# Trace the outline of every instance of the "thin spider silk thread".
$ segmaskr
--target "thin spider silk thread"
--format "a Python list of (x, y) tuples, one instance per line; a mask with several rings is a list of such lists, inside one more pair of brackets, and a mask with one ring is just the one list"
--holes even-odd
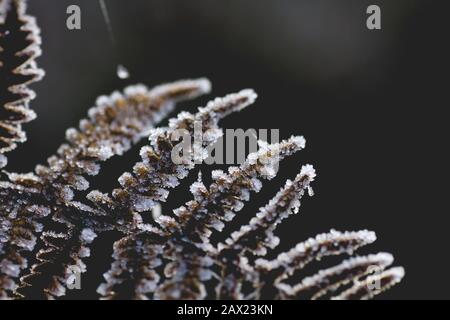
[[(100, 7), (102, 12), (105, 23), (106, 24), (110, 39), (113, 46), (115, 50), (116, 53), (117, 51), (117, 44), (112, 27), (111, 21), (108, 12), (106, 5), (104, 0), (99, 0)], [(116, 70), (116, 74), (119, 79), (125, 79), (129, 78), (130, 75), (128, 70), (123, 65), (119, 63), (117, 66)]]

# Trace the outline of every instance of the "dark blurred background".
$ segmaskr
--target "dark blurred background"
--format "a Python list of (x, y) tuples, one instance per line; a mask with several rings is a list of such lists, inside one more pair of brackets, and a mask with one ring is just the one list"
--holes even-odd
[[(438, 8), (444, 1), (408, 0), (386, 1), (344, 0), (287, 1), (283, 0), (182, 1), (168, 0), (106, 0), (118, 46), (112, 46), (97, 0), (32, 0), (29, 11), (38, 18), (42, 31), (44, 54), (38, 61), (47, 73), (45, 80), (33, 86), (39, 95), (32, 105), (39, 115), (38, 120), (26, 125), (29, 141), (10, 155), (8, 170), (32, 170), (35, 164), (45, 162), (63, 140), (65, 129), (76, 125), (94, 103), (96, 97), (139, 81), (150, 86), (176, 79), (205, 76), (213, 82), (213, 96), (219, 96), (248, 87), (254, 88), (259, 95), (256, 105), (221, 122), (225, 128), (279, 128), (282, 138), (301, 133), (307, 140), (307, 149), (282, 163), (279, 177), (266, 184), (262, 192), (256, 196), (237, 222), (244, 222), (282, 186), (286, 178), (293, 178), (304, 162), (314, 164), (319, 176), (314, 185), (316, 196), (304, 199), (300, 213), (280, 227), (278, 233), (282, 238), (280, 249), (288, 249), (297, 242), (333, 228), (340, 230), (370, 229), (377, 232), (378, 241), (361, 253), (384, 251), (393, 253), (397, 264), (406, 267), (406, 276), (401, 284), (380, 297), (388, 299), (417, 299), (448, 298), (448, 207), (440, 203), (448, 190), (445, 170), (438, 167), (445, 163), (443, 138), (449, 135), (444, 111), (448, 106), (448, 27), (444, 10)], [(70, 293), (68, 298), (93, 298), (102, 273), (109, 267), (112, 242), (117, 235), (102, 236), (94, 245), (93, 257), (86, 260), (91, 273), (83, 278), (83, 291)], [(111, 189), (120, 173), (131, 168), (138, 157), (138, 147), (121, 158), (116, 158), (106, 164), (99, 178), (92, 180), (93, 187), (106, 191)], [(66, 27), (66, 7), (77, 3), (82, 9), (82, 31), (69, 31)], [(382, 13), (382, 30), (371, 31), (366, 28), (366, 7), (371, 4), (380, 5)], [(188, 192), (178, 192), (176, 197), (172, 195), (164, 208), (172, 208), (189, 199)], [(116, 75), (116, 64), (122, 64), (130, 70), (131, 78), (121, 81)], [(179, 107), (192, 111), (211, 97), (206, 97)], [(202, 167), (203, 174), (213, 168)], [(195, 171), (189, 181), (196, 179)]]

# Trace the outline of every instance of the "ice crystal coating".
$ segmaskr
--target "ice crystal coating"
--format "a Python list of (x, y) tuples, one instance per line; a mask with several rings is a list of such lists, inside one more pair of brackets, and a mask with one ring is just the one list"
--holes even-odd
[[(226, 235), (223, 242), (212, 241), (211, 234), (224, 231), (226, 226), (238, 214), (245, 214), (245, 203), (262, 188), (263, 181), (276, 177), (280, 161), (305, 147), (305, 138), (294, 136), (274, 145), (259, 141), (259, 150), (250, 154), (242, 165), (229, 167), (227, 171), (215, 170), (211, 171), (212, 183), (206, 185), (201, 174), (189, 189), (193, 198), (177, 209), (162, 212), (160, 205), (198, 163), (208, 156), (207, 148), (221, 137), (220, 120), (234, 112), (240, 111), (254, 102), (257, 96), (253, 90), (247, 89), (212, 100), (194, 114), (183, 112), (168, 121), (168, 127), (154, 127), (172, 111), (176, 102), (195, 98), (210, 91), (211, 85), (207, 79), (177, 81), (149, 89), (143, 85), (129, 86), (121, 93), (115, 92), (108, 96), (100, 96), (78, 127), (66, 130), (66, 141), (48, 161), (47, 165), (38, 165), (33, 173), (0, 172), (0, 299), (23, 298), (57, 299), (67, 294), (68, 284), (75, 278), (73, 271), (88, 272), (83, 259), (91, 255), (90, 246), (103, 231), (112, 230), (122, 233), (122, 238), (113, 245), (113, 261), (97, 291), (101, 299), (294, 299), (299, 298), (368, 299), (398, 283), (405, 275), (402, 267), (389, 268), (394, 258), (386, 253), (348, 258), (336, 266), (323, 269), (292, 284), (298, 271), (314, 261), (330, 256), (351, 255), (358, 249), (375, 241), (375, 233), (370, 231), (344, 232), (334, 231), (317, 235), (274, 257), (267, 254), (282, 241), (276, 233), (277, 227), (293, 214), (297, 213), (305, 195), (313, 196), (312, 184), (317, 174), (312, 165), (303, 165), (294, 180), (288, 180), (277, 194), (239, 229)], [(26, 85), (41, 78), (44, 72), (36, 68), (35, 59), (40, 53), (39, 30), (33, 18), (25, 15), (25, 0), (0, 0), (0, 169), (8, 165), (5, 153), (15, 148), (16, 144), (25, 140), (21, 125), (35, 117), (28, 105), (34, 94)], [(90, 189), (89, 180), (100, 172), (100, 163), (125, 153), (143, 137), (149, 137), (149, 144), (140, 150), (141, 160), (118, 178), (119, 187), (108, 193)], [(186, 133), (192, 144), (176, 162), (173, 156), (184, 137), (179, 132)], [(78, 191), (87, 191), (86, 199), (80, 198)], [(143, 216), (154, 217), (150, 223)]]
[(316, 274), (312, 276), (304, 278), (299, 284), (292, 286), (286, 284), (282, 282), (276, 285), (280, 290), (280, 295), (285, 299), (290, 298), (307, 297), (313, 299), (317, 299), (323, 296), (329, 292), (334, 292), (342, 286), (346, 285), (367, 275), (374, 272), (379, 273), (393, 263), (393, 259), (392, 255), (385, 253), (377, 253), (379, 254), (360, 257), (355, 257), (345, 260), (339, 265), (327, 269), (321, 270)]
[(41, 54), (40, 46), (41, 42), (40, 31), (36, 24), (35, 19), (25, 13), (26, 5), (24, 1), (16, 0), (1, 0), (0, 5), (0, 117), (0, 168), (6, 166), (8, 160), (3, 154), (16, 148), (17, 144), (26, 141), (26, 136), (22, 128), (23, 124), (35, 119), (36, 115), (29, 107), (29, 103), (35, 96), (35, 92), (28, 88), (29, 84), (39, 80), (43, 77), (44, 71), (37, 68), (35, 59)]
[[(204, 186), (201, 176), (190, 187), (194, 199), (174, 211), (172, 215), (160, 215), (156, 221), (161, 228), (143, 230), (137, 234), (125, 238), (116, 243), (113, 263), (98, 291), (106, 299), (130, 298), (157, 299), (192, 299), (217, 298), (236, 299), (253, 298), (296, 298), (305, 291), (308, 284), (317, 292), (308, 291), (310, 298), (318, 298), (331, 290), (335, 290), (352, 281), (364, 281), (375, 265), (381, 271), (392, 263), (392, 256), (384, 253), (348, 259), (336, 267), (321, 271), (316, 275), (305, 279), (301, 284), (291, 287), (285, 283), (294, 273), (313, 261), (332, 255), (351, 254), (359, 248), (376, 240), (375, 233), (365, 230), (354, 232), (341, 232), (333, 230), (310, 239), (281, 254), (275, 260), (255, 259), (254, 255), (263, 255), (279, 243), (279, 239), (274, 236), (275, 227), (293, 213), (298, 212), (299, 200), (309, 188), (316, 175), (314, 168), (310, 165), (303, 166), (295, 179), (287, 182), (285, 186), (248, 224), (232, 234), (224, 243), (215, 244), (210, 242), (210, 235), (215, 230), (221, 231), (249, 199), (251, 192), (258, 192), (261, 187), (260, 179), (273, 177), (267, 176), (265, 168), (275, 157), (279, 160), (304, 147), (304, 139), (297, 136), (274, 145), (268, 145), (258, 152), (249, 155), (246, 162), (239, 167), (230, 168), (228, 174), (217, 170), (212, 172), (213, 183), (208, 187)], [(156, 264), (165, 263), (164, 271), (152, 275), (146, 288), (152, 288), (143, 295), (136, 284), (146, 280), (142, 273), (136, 272), (129, 274), (131, 259), (135, 265), (144, 265), (150, 261), (139, 258), (144, 246), (153, 253), (151, 260)], [(135, 288), (126, 296), (120, 295), (122, 287)], [(124, 248), (121, 243), (133, 244)], [(128, 253), (127, 257), (122, 256), (124, 252)]]
[[(27, 230), (26, 237), (24, 232), (18, 233), (13, 227), (6, 230), (4, 236), (11, 240), (5, 240), (5, 246), (12, 248), (0, 253), (0, 259), (8, 255), (9, 250), (16, 251), (19, 244), (19, 250), (33, 251), (36, 237), (42, 230), (35, 226), (40, 226), (39, 221), (50, 214), (50, 206), (55, 208), (52, 219), (58, 222), (71, 225), (78, 215), (86, 213), (93, 214), (98, 212), (86, 205), (73, 200), (74, 194), (73, 189), (80, 190), (87, 190), (89, 186), (86, 176), (99, 174), (99, 162), (105, 161), (114, 155), (121, 155), (146, 134), (154, 124), (158, 122), (169, 112), (173, 109), (174, 103), (181, 100), (193, 98), (203, 93), (210, 88), (206, 79), (184, 80), (156, 87), (150, 90), (141, 85), (133, 86), (126, 88), (123, 94), (115, 93), (108, 97), (99, 98), (96, 106), (89, 110), (89, 118), (81, 121), (79, 130), (69, 129), (66, 135), (68, 142), (60, 147), (57, 154), (49, 159), (49, 166), (36, 166), (36, 173), (23, 174), (7, 173), (8, 181), (0, 181), (0, 191), (3, 195), (2, 204), (5, 208), (4, 213), (13, 212), (17, 215), (22, 216), (28, 205), (40, 204), (47, 210), (42, 214), (30, 215), (23, 218), (13, 218)], [(65, 253), (72, 252), (76, 255), (83, 246), (73, 244), (73, 249)], [(28, 246), (24, 246), (20, 241), (11, 241), (15, 238), (22, 239), (31, 239)], [(77, 239), (80, 235), (75, 235), (80, 229), (70, 227), (71, 235)], [(26, 266), (25, 262), (19, 261), (17, 265)], [(56, 292), (63, 294), (64, 290), (60, 288)], [(89, 224), (83, 224), (80, 228), (89, 227)], [(22, 223), (21, 219), (27, 219), (27, 224)], [(6, 215), (5, 219), (11, 218)]]
[[(90, 186), (84, 177), (95, 175), (99, 172), (99, 162), (105, 161), (116, 155), (121, 155), (130, 149), (132, 145), (148, 134), (148, 130), (164, 118), (173, 108), (175, 102), (196, 97), (208, 92), (209, 88), (205, 83), (206, 79), (184, 80), (170, 84), (162, 85), (150, 90), (143, 85), (128, 86), (123, 93), (115, 92), (109, 96), (103, 96), (97, 99), (96, 106), (88, 111), (89, 117), (80, 121), (79, 129), (69, 128), (66, 133), (67, 144), (63, 144), (58, 150), (57, 155), (48, 158), (49, 167), (40, 166), (36, 168), (36, 174), (44, 179), (46, 184), (50, 184), (55, 188), (62, 190), (67, 187), (79, 190), (85, 190)], [(63, 202), (71, 201), (67, 197), (63, 198)]]
[[(96, 232), (115, 229), (125, 232), (145, 228), (138, 213), (151, 210), (157, 202), (165, 200), (170, 189), (178, 185), (180, 180), (186, 177), (189, 171), (194, 167), (195, 163), (191, 162), (175, 165), (171, 159), (171, 152), (175, 141), (172, 140), (172, 133), (181, 128), (189, 128), (191, 135), (193, 131), (193, 124), (197, 121), (201, 122), (204, 132), (213, 130), (218, 133), (203, 141), (203, 147), (215, 142), (222, 135), (217, 126), (219, 120), (233, 111), (239, 110), (248, 105), (253, 97), (250, 91), (244, 91), (218, 100), (217, 103), (211, 103), (194, 115), (187, 114), (183, 112), (176, 118), (169, 120), (169, 128), (149, 130), (150, 140), (150, 146), (143, 147), (140, 153), (142, 160), (133, 167), (133, 173), (124, 173), (118, 179), (122, 188), (113, 190), (112, 196), (95, 190), (90, 192), (87, 197), (94, 205), (93, 207), (77, 201), (66, 200), (65, 203), (70, 209), (58, 213), (54, 218), (69, 225), (69, 236), (66, 243), (72, 243), (71, 247), (61, 251), (54, 259), (63, 259), (62, 255), (71, 256), (66, 258), (77, 265), (81, 260), (79, 253), (89, 246), (89, 242), (78, 240), (84, 238), (80, 232), (94, 228)], [(39, 282), (33, 278), (41, 279), (40, 284), (47, 284), (42, 289), (46, 296), (50, 295), (58, 296), (66, 292), (61, 287), (61, 283), (54, 280), (64, 278), (61, 274), (52, 278), (50, 282), (42, 282), (42, 273), (37, 274), (32, 267), (31, 273), (23, 278), (23, 286), (17, 291), (23, 296), (30, 297), (28, 287), (30, 281)], [(197, 82), (193, 81), (182, 82), (183, 85), (189, 84), (193, 88), (198, 83), (198, 88), (209, 88), (205, 85), (206, 81), (202, 79)], [(167, 96), (166, 89), (171, 88), (173, 94), (174, 85), (156, 87), (158, 96), (162, 95)], [(84, 221), (79, 219), (79, 214), (85, 215)], [(67, 273), (67, 268), (71, 265), (67, 264), (62, 272)], [(54, 286), (58, 290), (49, 290)], [(46, 260), (41, 263), (52, 263)]]
[(303, 196), (305, 189), (310, 188), (310, 184), (316, 176), (314, 168), (310, 165), (304, 165), (294, 181), (288, 180), (284, 188), (263, 208), (251, 220), (249, 224), (242, 226), (240, 230), (232, 233), (230, 238), (225, 241), (226, 244), (221, 244), (220, 247), (224, 251), (232, 249), (238, 251), (249, 250), (258, 255), (265, 255), (268, 249), (274, 249), (279, 243), (279, 239), (273, 233), (277, 226), (279, 224), (292, 213), (297, 213), (300, 206), (300, 198)]
[(384, 271), (379, 274), (372, 275), (362, 280), (356, 282), (352, 287), (333, 298), (333, 299), (337, 300), (341, 300), (358, 299), (365, 300), (370, 299), (386, 290), (390, 288), (394, 285), (400, 282), (404, 276), (405, 272), (403, 267), (395, 267)]
[(262, 259), (256, 260), (256, 265), (262, 269), (271, 271), (276, 270), (280, 275), (285, 274), (291, 274), (300, 269), (315, 259), (320, 259), (327, 256), (338, 255), (345, 253), (351, 254), (362, 246), (372, 243), (377, 239), (375, 233), (367, 230), (363, 230), (356, 232), (340, 232), (332, 229), (329, 233), (323, 233), (298, 244), (293, 248), (286, 252), (279, 254), (277, 259), (269, 261)]
[[(110, 271), (104, 274), (106, 282), (99, 287), (97, 291), (101, 296), (105, 297), (118, 299), (122, 298), (145, 299), (145, 294), (155, 290), (160, 277), (154, 269), (158, 267), (162, 264), (162, 260), (159, 258), (162, 252), (162, 245), (152, 242), (148, 239), (133, 236), (129, 236), (122, 239), (114, 244), (114, 251), (113, 255), (114, 261)], [(132, 292), (122, 290), (130, 280), (136, 282)]]
[(169, 127), (150, 131), (150, 146), (143, 147), (140, 152), (142, 161), (135, 164), (133, 168), (133, 173), (125, 172), (119, 177), (120, 189), (113, 190), (111, 197), (96, 191), (91, 192), (87, 197), (95, 204), (97, 209), (109, 215), (113, 212), (117, 212), (118, 216), (124, 216), (123, 211), (137, 213), (151, 210), (158, 202), (166, 200), (170, 189), (176, 187), (181, 179), (185, 178), (191, 169), (195, 167), (195, 162), (191, 161), (175, 164), (172, 159), (172, 151), (178, 141), (173, 139), (173, 133), (184, 128), (192, 137), (194, 133), (194, 124), (198, 121), (201, 125), (202, 133), (214, 131), (216, 135), (210, 135), (208, 139), (204, 139), (201, 148), (205, 148), (209, 145), (215, 143), (222, 133), (218, 126), (218, 120), (234, 111), (238, 111), (253, 102), (254, 94), (250, 89), (218, 99), (208, 103), (207, 108), (199, 108), (199, 112), (194, 115), (182, 112), (175, 118), (169, 120)]

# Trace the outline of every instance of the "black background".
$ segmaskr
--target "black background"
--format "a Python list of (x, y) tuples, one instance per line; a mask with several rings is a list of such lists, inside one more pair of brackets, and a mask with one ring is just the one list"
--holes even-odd
[[(63, 140), (65, 129), (78, 123), (98, 95), (121, 89), (128, 84), (141, 82), (150, 86), (182, 78), (207, 76), (213, 83), (213, 96), (219, 96), (248, 87), (255, 89), (259, 95), (256, 104), (222, 122), (224, 128), (279, 128), (283, 139), (297, 133), (307, 138), (307, 149), (282, 163), (279, 176), (265, 186), (260, 194), (254, 197), (235, 224), (245, 221), (279, 189), (287, 178), (293, 178), (303, 163), (312, 163), (318, 171), (314, 197), (305, 199), (301, 211), (277, 230), (282, 239), (281, 249), (288, 249), (297, 242), (333, 228), (340, 230), (370, 229), (377, 232), (378, 241), (360, 252), (393, 252), (397, 265), (405, 266), (406, 276), (403, 282), (382, 296), (387, 299), (415, 299), (448, 298), (448, 210), (443, 201), (448, 188), (445, 156), (447, 145), (443, 138), (447, 136), (445, 110), (448, 106), (448, 30), (445, 11), (438, 6), (444, 1), (327, 1), (243, 0), (223, 1), (195, 0), (185, 1), (161, 0), (107, 1), (117, 44), (112, 45), (97, 1), (32, 0), (29, 12), (37, 17), (42, 32), (44, 52), (38, 63), (48, 72), (43, 81), (33, 86), (39, 95), (32, 105), (39, 115), (38, 119), (25, 126), (30, 140), (10, 155), (8, 170), (28, 171), (51, 155)], [(96, 298), (95, 289), (110, 264), (111, 242), (117, 235), (104, 235), (93, 245), (93, 258), (86, 259), (90, 273), (83, 277), (83, 291), (71, 291), (67, 298)], [(113, 159), (105, 165), (98, 179), (92, 180), (92, 186), (108, 192), (120, 174), (138, 160), (138, 147), (123, 157)], [(382, 30), (370, 31), (365, 28), (366, 9), (369, 4), (378, 4), (382, 11)], [(82, 9), (82, 30), (70, 31), (65, 27), (66, 7), (77, 3)], [(174, 208), (189, 199), (188, 184), (169, 198), (167, 208)], [(118, 63), (125, 65), (132, 74), (129, 80), (119, 80), (114, 72)], [(179, 107), (191, 111), (208, 101), (206, 97)], [(202, 167), (204, 175), (213, 167)], [(196, 179), (195, 171), (188, 182)]]

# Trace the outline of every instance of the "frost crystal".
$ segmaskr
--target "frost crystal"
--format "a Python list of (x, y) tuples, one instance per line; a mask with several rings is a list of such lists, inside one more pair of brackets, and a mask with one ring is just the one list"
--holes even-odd
[(97, 236), (95, 232), (91, 229), (85, 228), (87, 229), (83, 229), (81, 233), (81, 240), (85, 242), (86, 243), (91, 243)]

